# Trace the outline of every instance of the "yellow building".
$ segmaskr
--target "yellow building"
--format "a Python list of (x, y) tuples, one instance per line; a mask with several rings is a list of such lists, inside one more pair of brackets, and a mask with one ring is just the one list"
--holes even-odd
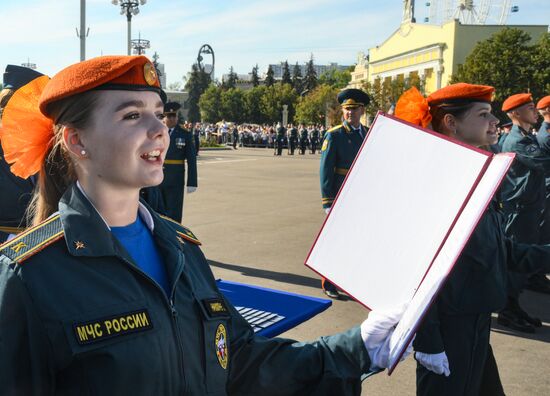
[[(441, 25), (418, 24), (411, 22), (405, 22), (386, 40), (375, 48), (370, 48), (368, 58), (361, 53), (358, 57), (358, 65), (353, 73), (349, 86), (359, 88), (366, 81), (372, 82), (376, 79), (401, 79), (410, 77), (414, 75), (425, 79), (425, 89), (427, 94), (447, 85), (453, 73), (457, 71), (458, 65), (463, 64), (466, 58), (478, 42), (486, 39), (506, 27), (517, 28), (524, 30), (535, 40), (549, 30), (547, 25), (463, 25), (457, 20), (453, 20)], [(359, 58), (364, 59), (360, 63)]]

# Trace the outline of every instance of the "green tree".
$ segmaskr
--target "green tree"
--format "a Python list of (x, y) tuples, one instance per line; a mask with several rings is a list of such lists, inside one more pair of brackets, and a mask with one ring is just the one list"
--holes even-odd
[(258, 66), (257, 63), (255, 67), (253, 67), (251, 74), (252, 77), (251, 78), (253, 87), (255, 87), (259, 86), (260, 82), (259, 84), (258, 67)]
[(283, 105), (287, 105), (289, 113), (289, 122), (293, 122), (296, 104), (298, 96), (290, 84), (285, 84), (277, 83), (266, 88), (261, 98), (260, 107), (261, 112), (266, 122), (272, 123), (282, 120), (282, 115)]
[(309, 90), (307, 91), (312, 91), (318, 85), (317, 76), (314, 66), (313, 54), (312, 54), (306, 66), (306, 73), (303, 82), (303, 88)]
[(265, 85), (268, 86), (273, 86), (275, 82), (274, 77), (274, 73), (273, 69), (270, 64), (268, 67), (265, 80)]
[(264, 96), (269, 87), (262, 85), (260, 85), (244, 92), (244, 112), (246, 116), (246, 121), (258, 124), (262, 124), (267, 122), (266, 118), (262, 112), (261, 104), (263, 95)]
[(311, 91), (305, 96), (300, 98), (296, 108), (296, 122), (308, 124), (315, 123), (324, 123), (325, 117), (328, 114), (330, 124), (334, 125), (340, 122), (341, 116), (340, 106), (337, 100), (337, 96), (339, 89), (323, 84)]
[(201, 96), (208, 87), (211, 82), (210, 75), (200, 70), (197, 64), (193, 64), (184, 88), (189, 94), (187, 101), (187, 106), (189, 110), (188, 115), (188, 120), (191, 122), (197, 122), (201, 120), (201, 114), (199, 106), (199, 101)]
[[(525, 92), (533, 88), (534, 72), (531, 64), (533, 47), (529, 45), (531, 37), (527, 32), (516, 28), (504, 28), (487, 39), (479, 42), (467, 57), (464, 64), (458, 68), (457, 73), (451, 77), (451, 82), (465, 82), (475, 84), (489, 85), (495, 87), (495, 108), (502, 119), (506, 119), (499, 110), (504, 99), (513, 94), (520, 92)], [(544, 56), (549, 57), (548, 53)]]
[(294, 65), (291, 83), (293, 87), (298, 94), (302, 94), (302, 78), (301, 69), (297, 61), (295, 65)]
[(531, 63), (533, 71), (532, 76), (531, 91), (533, 95), (537, 99), (547, 95), (550, 93), (550, 33), (547, 32), (541, 36), (531, 52)]
[(203, 122), (216, 122), (221, 119), (220, 115), (221, 103), (221, 95), (222, 89), (213, 84), (211, 84), (201, 96), (199, 102), (200, 112), (201, 118)]
[(220, 101), (221, 106), (220, 113), (220, 118), (238, 123), (242, 123), (245, 119), (245, 115), (243, 111), (244, 105), (244, 95), (241, 89), (234, 88), (230, 88), (221, 92)]
[(335, 68), (332, 68), (321, 74), (318, 81), (320, 85), (321, 84), (329, 85), (333, 87), (342, 89), (342, 88), (346, 87), (351, 80), (351, 73), (349, 69), (345, 70), (339, 70)]
[(236, 88), (236, 84), (238, 79), (238, 77), (234, 70), (233, 66), (231, 66), (230, 69), (229, 74), (228, 74), (226, 79), (222, 81), (222, 88), (226, 90)]
[(416, 73), (407, 78), (385, 79), (383, 82), (380, 78), (376, 78), (372, 83), (368, 82), (365, 83), (362, 88), (369, 96), (370, 100), (369, 104), (366, 108), (366, 113), (372, 117), (380, 110), (386, 112), (395, 104), (403, 92), (414, 86), (419, 89), (420, 93), (425, 93), (425, 80), (420, 78)]
[(290, 71), (288, 61), (285, 61), (283, 64), (282, 81), (281, 79), (282, 84), (290, 84), (292, 83)]

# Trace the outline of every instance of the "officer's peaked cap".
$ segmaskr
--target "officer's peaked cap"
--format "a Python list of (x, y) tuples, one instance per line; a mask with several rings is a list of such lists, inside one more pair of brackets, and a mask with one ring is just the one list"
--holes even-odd
[(167, 102), (164, 106), (164, 113), (176, 113), (181, 107), (181, 105), (179, 103), (175, 102)]
[(13, 65), (7, 65), (5, 71), (3, 75), (3, 89), (9, 89), (16, 90), (25, 85), (31, 81), (44, 75), (32, 69), (25, 67)]
[(351, 88), (353, 89), (347, 89), (343, 90), (338, 94), (337, 98), (339, 102), (343, 108), (352, 108), (362, 106), (366, 106), (370, 102), (370, 98), (364, 91), (357, 89)]

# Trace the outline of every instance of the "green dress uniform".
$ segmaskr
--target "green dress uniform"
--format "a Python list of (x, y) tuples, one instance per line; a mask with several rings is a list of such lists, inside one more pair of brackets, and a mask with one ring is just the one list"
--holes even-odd
[(298, 132), (296, 128), (292, 127), (289, 132), (289, 153), (290, 155), (294, 155), (294, 150), (295, 152), (298, 142)]
[(321, 148), (320, 177), (322, 204), (323, 208), (330, 208), (362, 144), (367, 132), (366, 128), (362, 125), (355, 131), (345, 120), (344, 123), (333, 128), (327, 131)]
[(194, 146), (192, 133), (176, 125), (170, 135), (170, 143), (164, 164), (164, 179), (160, 186), (161, 195), (164, 201), (164, 208), (168, 216), (177, 221), (181, 221), (185, 187), (185, 175), (186, 171), (185, 164), (187, 161), (187, 186), (197, 187), (197, 168), (196, 151)]
[(540, 246), (515, 243), (504, 234), (504, 220), (500, 207), (500, 203), (495, 197), (481, 219), (439, 294), (428, 311), (417, 333), (413, 344), (415, 351), (432, 354), (445, 352), (448, 358), (451, 373), (449, 377), (433, 373), (417, 363), (417, 395), (458, 396), (482, 395), (479, 390), (484, 380), (483, 376), (487, 358), (492, 359), (489, 342), (491, 319), (491, 313), (499, 310), (505, 305), (507, 297), (507, 270), (533, 274), (537, 270), (550, 268), (550, 245)]
[(304, 128), (300, 130), (300, 137), (299, 141), (300, 153), (301, 155), (305, 155), (308, 143), (308, 133), (307, 129)]
[(281, 156), (283, 148), (287, 140), (285, 135), (286, 133), (286, 129), (282, 126), (277, 129), (277, 132), (275, 140), (275, 155)]
[(315, 127), (311, 132), (310, 140), (311, 146), (311, 154), (316, 154), (317, 148), (319, 144), (319, 132)]
[(340, 334), (305, 343), (280, 338), (268, 339), (257, 335), (217, 288), (215, 279), (193, 233), (174, 221), (160, 216), (143, 205), (139, 210), (148, 214), (155, 242), (166, 267), (169, 281), (169, 293), (139, 268), (78, 187), (74, 185), (66, 191), (59, 204), (59, 212), (0, 247), (0, 394), (5, 395), (228, 395), (359, 395), (361, 391), (361, 375), (369, 371), (371, 363), (358, 327)]

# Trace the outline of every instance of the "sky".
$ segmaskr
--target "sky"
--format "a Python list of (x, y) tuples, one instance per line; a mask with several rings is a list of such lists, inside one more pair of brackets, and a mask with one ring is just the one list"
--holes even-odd
[[(132, 38), (150, 39), (151, 47), (145, 54), (150, 57), (157, 51), (160, 63), (164, 63), (168, 84), (183, 80), (196, 60), (199, 49), (204, 44), (212, 45), (215, 55), (215, 77), (220, 78), (232, 65), (236, 73), (247, 74), (257, 63), (261, 72), (265, 72), (267, 66), (287, 60), (290, 64), (307, 62), (312, 53), (316, 64), (335, 62), (342, 65), (352, 65), (356, 63), (358, 53), (380, 44), (398, 28), (402, 18), (403, 0), (149, 0), (140, 7), (140, 13), (132, 18)], [(80, 25), (80, 0), (0, 0), (0, 68), (8, 64), (35, 63), (39, 72), (52, 75), (67, 66), (80, 60), (80, 44), (76, 30)], [(113, 5), (110, 0), (86, 0), (86, 22), (89, 32), (86, 42), (86, 58), (104, 55), (125, 55), (127, 51), (127, 18), (120, 14), (120, 6)], [(519, 12), (510, 14), (507, 24), (550, 24), (550, 0), (474, 0), (475, 4), (486, 1), (491, 4), (491, 16), (496, 14), (501, 3), (519, 6)], [(421, 22), (428, 13), (427, 2), (440, 3), (452, 0), (417, 0), (416, 9), (417, 22)]]

